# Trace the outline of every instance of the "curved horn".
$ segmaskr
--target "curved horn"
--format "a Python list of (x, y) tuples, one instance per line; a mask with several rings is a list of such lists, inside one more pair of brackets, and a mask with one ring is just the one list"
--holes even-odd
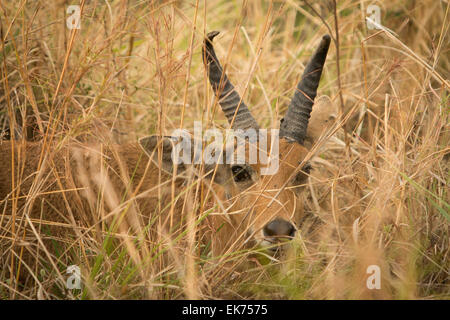
[(285, 116), (281, 121), (280, 128), (280, 136), (299, 143), (302, 144), (306, 136), (307, 128), (310, 115), (316, 94), (326, 57), (329, 47), (331, 39), (329, 35), (324, 35), (319, 46), (310, 60), (305, 69)]
[[(233, 129), (247, 129), (251, 128), (258, 129), (258, 124), (251, 114), (248, 108), (242, 100), (229, 80), (226, 74), (223, 73), (223, 70), (216, 56), (212, 43), (213, 38), (219, 34), (219, 31), (214, 31), (207, 34), (202, 51), (203, 59), (209, 78), (210, 83), (216, 95), (218, 95), (220, 105), (228, 121), (232, 126)], [(232, 123), (233, 117), (236, 120)]]

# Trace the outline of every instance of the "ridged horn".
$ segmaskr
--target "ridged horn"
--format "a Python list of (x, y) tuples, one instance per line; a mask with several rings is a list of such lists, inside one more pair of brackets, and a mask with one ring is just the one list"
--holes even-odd
[[(219, 33), (218, 31), (214, 31), (207, 34), (202, 51), (203, 59), (208, 75), (210, 83), (216, 95), (219, 99), (219, 103), (228, 121), (232, 126), (233, 129), (247, 129), (251, 128), (258, 129), (258, 124), (251, 114), (247, 106), (242, 100), (229, 80), (226, 74), (223, 74), (223, 70), (215, 53), (212, 42), (214, 37), (216, 37)], [(232, 123), (235, 113), (236, 113), (234, 122)]]
[(306, 136), (307, 128), (314, 101), (325, 61), (329, 47), (331, 39), (329, 35), (324, 35), (318, 47), (307, 65), (286, 113), (280, 124), (280, 136), (292, 141), (295, 141), (302, 144)]

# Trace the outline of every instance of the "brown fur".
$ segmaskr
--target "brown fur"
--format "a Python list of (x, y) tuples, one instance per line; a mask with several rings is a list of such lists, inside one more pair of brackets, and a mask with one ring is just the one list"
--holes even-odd
[[(101, 241), (101, 233), (106, 234), (115, 218), (121, 220), (115, 233), (137, 235), (154, 235), (155, 222), (148, 231), (144, 232), (142, 228), (149, 225), (149, 220), (161, 205), (162, 209), (171, 199), (171, 178), (161, 171), (161, 187), (158, 189), (159, 169), (148, 161), (148, 157), (137, 143), (122, 145), (67, 144), (60, 148), (54, 145), (49, 146), (49, 152), (44, 152), (45, 158), (38, 171), (39, 161), (43, 148), (41, 143), (22, 143), (15, 141), (14, 165), (15, 177), (15, 192), (11, 193), (12, 179), (11, 169), (12, 157), (12, 141), (3, 141), (0, 146), (1, 162), (0, 205), (3, 213), (1, 227), (14, 242), (17, 255), (23, 250), (24, 263), (36, 262), (29, 258), (37, 255), (37, 250), (43, 251), (38, 239), (39, 237), (50, 254), (54, 254), (55, 241), (70, 241), (71, 238), (80, 240), (85, 233)], [(13, 211), (13, 201), (16, 197), (18, 200)], [(133, 246), (132, 241), (126, 241), (126, 246)], [(175, 181), (175, 187), (180, 187), (180, 181)], [(11, 244), (1, 241), (3, 246)], [(180, 206), (180, 202), (175, 202), (175, 206)], [(15, 228), (11, 227), (14, 218)], [(68, 265), (74, 261), (65, 261)], [(140, 259), (139, 254), (134, 259)], [(170, 212), (167, 208), (163, 212)]]

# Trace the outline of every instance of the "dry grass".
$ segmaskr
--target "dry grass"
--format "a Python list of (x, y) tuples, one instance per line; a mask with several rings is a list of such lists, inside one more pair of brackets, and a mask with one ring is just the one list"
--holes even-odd
[[(0, 128), (4, 138), (58, 142), (112, 140), (121, 143), (154, 133), (169, 133), (177, 127), (192, 128), (193, 121), (202, 121), (204, 129), (212, 125), (227, 127), (225, 119), (212, 103), (212, 92), (207, 82), (201, 59), (201, 42), (206, 31), (221, 30), (222, 34), (216, 42), (218, 55), (226, 62), (229, 75), (262, 126), (276, 128), (307, 60), (321, 36), (330, 30), (338, 45), (332, 45), (320, 86), (320, 93), (329, 95), (341, 107), (340, 128), (321, 148), (314, 159), (306, 206), (308, 215), (302, 222), (300, 235), (293, 242), (293, 250), (282, 262), (270, 261), (251, 252), (239, 251), (218, 261), (208, 258), (208, 249), (196, 241), (194, 230), (211, 210), (188, 202), (184, 209), (191, 214), (190, 229), (183, 233), (160, 235), (156, 247), (120, 238), (114, 228), (103, 224), (101, 237), (84, 228), (76, 237), (55, 236), (55, 246), (50, 253), (39, 241), (40, 264), (25, 266), (20, 260), (25, 225), (18, 207), (6, 213), (1, 201), (0, 232), (0, 262), (0, 299), (33, 299), (37, 298), (100, 299), (154, 298), (163, 299), (196, 298), (246, 298), (327, 299), (348, 298), (441, 299), (450, 297), (449, 200), (450, 165), (449, 98), (449, 2), (436, 0), (339, 1), (335, 15), (332, 1), (306, 3), (297, 1), (203, 1), (83, 1), (82, 29), (73, 33), (65, 27), (67, 1), (19, 1), (0, 2), (2, 37), (1, 49)], [(65, 290), (66, 265), (61, 261), (70, 261), (81, 266), (84, 286), (82, 290)], [(381, 23), (392, 31), (367, 30), (364, 20), (365, 7), (374, 1), (381, 7)], [(380, 265), (382, 275), (381, 290), (366, 290), (367, 265)], [(33, 276), (24, 286), (15, 281), (18, 267)], [(224, 261), (232, 259), (236, 263), (247, 262), (246, 268), (229, 269)], [(202, 189), (195, 186), (189, 189), (190, 197), (203, 198)], [(155, 219), (161, 221), (168, 208), (155, 208)], [(161, 251), (168, 252), (172, 262), (164, 264)], [(38, 230), (28, 237), (40, 238)], [(45, 221), (34, 221), (35, 225), (47, 225)], [(100, 212), (86, 212), (97, 216)]]

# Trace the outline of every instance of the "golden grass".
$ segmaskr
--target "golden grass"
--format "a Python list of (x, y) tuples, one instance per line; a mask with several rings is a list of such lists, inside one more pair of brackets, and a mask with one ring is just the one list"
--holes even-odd
[[(214, 125), (227, 128), (226, 120), (214, 104), (202, 63), (201, 44), (206, 31), (221, 30), (215, 48), (230, 77), (262, 126), (276, 129), (307, 60), (321, 36), (330, 30), (335, 41), (330, 50), (319, 91), (330, 96), (341, 109), (339, 125), (332, 136), (317, 147), (306, 203), (307, 215), (287, 257), (281, 261), (271, 261), (260, 254), (230, 249), (230, 255), (211, 260), (207, 247), (201, 247), (196, 235), (204, 215), (220, 211), (220, 207), (209, 208), (204, 201), (206, 191), (194, 182), (188, 189), (183, 206), (188, 217), (186, 230), (158, 236), (155, 242), (145, 242), (119, 232), (116, 224), (107, 224), (101, 207), (85, 214), (93, 214), (102, 233), (91, 232), (94, 227), (75, 230), (76, 238), (55, 236), (56, 248), (46, 248), (41, 241), (42, 229), (52, 221), (33, 221), (40, 227), (23, 239), (25, 226), (32, 225), (31, 220), (22, 220), (17, 205), (20, 189), (12, 195), (13, 211), (7, 212), (0, 198), (0, 248), (8, 248), (0, 252), (0, 299), (130, 299), (230, 298), (343, 299), (446, 299), (450, 298), (449, 201), (450, 136), (449, 129), (449, 1), (375, 1), (381, 8), (381, 23), (398, 35), (385, 30), (367, 30), (364, 20), (365, 8), (374, 1), (352, 0), (319, 2), (277, 1), (117, 1), (81, 1), (82, 11), (81, 30), (72, 32), (66, 28), (66, 1), (21, 1), (0, 2), (1, 48), (0, 129), (4, 138), (15, 137), (17, 145), (22, 140), (36, 140), (63, 145), (73, 141), (113, 141), (123, 143), (150, 134), (166, 134), (177, 128), (192, 128), (193, 121), (202, 121), (204, 129)], [(83, 290), (66, 290), (65, 285), (67, 259), (82, 267)], [(34, 266), (19, 261), (27, 241), (36, 241), (41, 262)], [(378, 265), (381, 269), (381, 290), (367, 290), (368, 265)], [(111, 191), (105, 190), (98, 196), (126, 213), (129, 205)], [(161, 224), (173, 209), (161, 205), (155, 209), (154, 223)], [(19, 267), (32, 277), (23, 285), (16, 281)], [(11, 167), (16, 185), (21, 181), (20, 168)], [(34, 195), (47, 192), (37, 186)], [(72, 223), (59, 227), (74, 228)], [(162, 252), (170, 257), (168, 264)], [(245, 262), (246, 268), (236, 267)]]

